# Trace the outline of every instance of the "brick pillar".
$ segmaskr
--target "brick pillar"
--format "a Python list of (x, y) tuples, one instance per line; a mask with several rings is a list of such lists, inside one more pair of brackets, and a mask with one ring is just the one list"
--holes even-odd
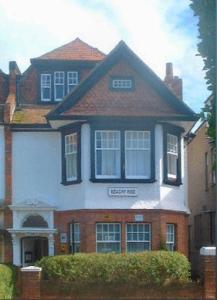
[(216, 252), (216, 248), (214, 247), (202, 247), (200, 251), (200, 253), (202, 257), (202, 269), (204, 281), (204, 299), (209, 300), (216, 299), (216, 288), (215, 284), (216, 280), (215, 278), (216, 274), (215, 269), (215, 262), (216, 258), (215, 256)]
[(41, 268), (32, 266), (28, 267), (21, 268), (21, 299), (24, 300), (30, 299), (35, 300), (40, 299), (41, 293), (40, 287), (41, 281)]

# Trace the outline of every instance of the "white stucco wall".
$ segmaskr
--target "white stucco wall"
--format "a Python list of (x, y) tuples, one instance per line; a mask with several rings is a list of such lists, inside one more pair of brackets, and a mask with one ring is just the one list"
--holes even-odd
[[(105, 209), (119, 209), (156, 208), (186, 211), (185, 200), (184, 185), (177, 187), (162, 184), (163, 178), (163, 134), (161, 125), (157, 125), (155, 131), (155, 138), (156, 142), (155, 157), (156, 183), (137, 184), (95, 183), (90, 182), (90, 129), (88, 124), (82, 125), (81, 136), (82, 143), (81, 162), (82, 183), (74, 185), (65, 186), (61, 184), (61, 138), (59, 133), (55, 132), (13, 132), (13, 191), (12, 196), (13, 200), (13, 204), (22, 202), (28, 200), (38, 200), (57, 207), (58, 210), (83, 209)], [(135, 197), (110, 197), (108, 194), (108, 187), (136, 187), (139, 195)], [(182, 156), (185, 154), (182, 148)], [(184, 165), (182, 162), (182, 167), (184, 171)]]
[(0, 204), (3, 203), (5, 195), (5, 144), (4, 131), (4, 127), (2, 126), (0, 126)]

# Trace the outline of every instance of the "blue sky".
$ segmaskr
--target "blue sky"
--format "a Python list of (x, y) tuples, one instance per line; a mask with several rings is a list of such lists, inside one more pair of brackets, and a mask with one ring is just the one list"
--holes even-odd
[(204, 80), (203, 62), (200, 56), (196, 56), (197, 52), (198, 34), (196, 25), (197, 21), (189, 7), (190, 1), (185, 0), (90, 0), (0, 0), (1, 33), (0, 38), (0, 67), (4, 72), (8, 73), (8, 61), (16, 60), (22, 72), (28, 67), (30, 58), (39, 56), (78, 37), (108, 54), (120, 40), (124, 40), (141, 59), (152, 68), (160, 78), (164, 78), (166, 62), (172, 62), (174, 67), (174, 74), (180, 76), (183, 80), (183, 89), (184, 101), (194, 110), (198, 113), (209, 93)]

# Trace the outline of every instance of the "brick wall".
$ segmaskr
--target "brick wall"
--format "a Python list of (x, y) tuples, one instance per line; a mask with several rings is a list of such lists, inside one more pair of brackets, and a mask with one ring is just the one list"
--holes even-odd
[[(176, 225), (176, 245), (178, 251), (188, 256), (188, 236), (187, 231), (188, 215), (184, 213), (159, 210), (79, 210), (75, 211), (55, 212), (55, 228), (57, 228), (59, 233), (69, 232), (69, 225), (72, 221), (80, 223), (81, 235), (81, 252), (96, 252), (96, 231), (95, 227), (97, 222), (106, 223), (112, 223), (114, 222), (121, 223), (121, 233), (122, 237), (121, 248), (122, 252), (126, 251), (126, 237), (125, 227), (126, 223), (131, 223), (135, 222), (135, 214), (142, 214), (144, 217), (144, 222), (151, 223), (152, 227), (152, 250), (159, 250), (161, 240), (166, 240), (166, 224), (171, 223)], [(55, 237), (55, 251), (57, 255), (62, 253), (63, 246), (60, 242), (60, 237), (59, 234)], [(69, 247), (65, 247), (64, 253), (68, 251)]]

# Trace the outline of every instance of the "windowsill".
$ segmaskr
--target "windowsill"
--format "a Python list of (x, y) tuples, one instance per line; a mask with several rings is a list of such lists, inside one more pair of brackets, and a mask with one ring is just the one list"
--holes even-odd
[(77, 184), (79, 184), (83, 181), (80, 179), (76, 179), (78, 180), (68, 181), (63, 180), (61, 183), (61, 184), (65, 186)]
[(183, 184), (180, 180), (173, 181), (173, 180), (166, 179), (162, 182), (165, 184), (175, 186), (179, 186)]
[(157, 181), (153, 178), (154, 179), (123, 179), (125, 178), (120, 179), (104, 178), (105, 179), (94, 178), (90, 178), (90, 181), (94, 183), (153, 183)]

